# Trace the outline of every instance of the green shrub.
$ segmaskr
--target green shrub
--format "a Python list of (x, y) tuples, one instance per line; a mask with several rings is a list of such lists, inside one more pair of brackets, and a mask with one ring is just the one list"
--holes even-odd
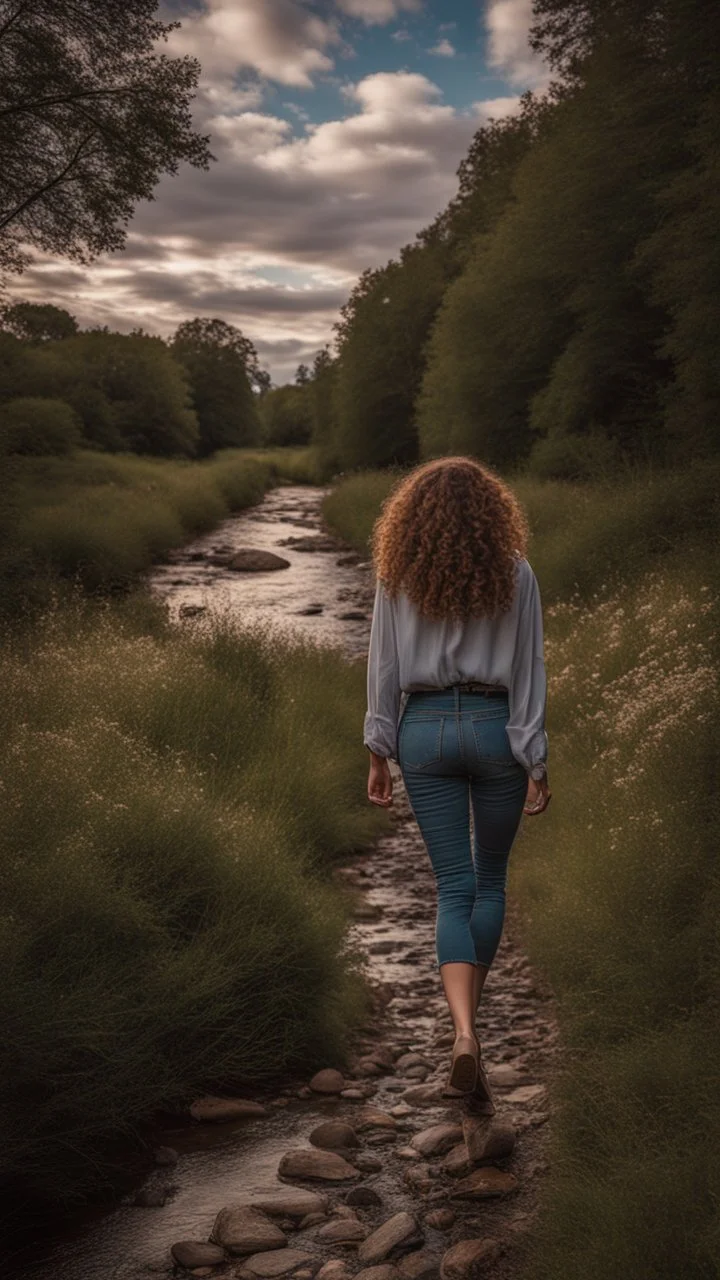
[(61, 400), (38, 397), (18, 397), (0, 405), (0, 454), (13, 455), (51, 455), (60, 456), (72, 453), (82, 441), (81, 421), (71, 406)]

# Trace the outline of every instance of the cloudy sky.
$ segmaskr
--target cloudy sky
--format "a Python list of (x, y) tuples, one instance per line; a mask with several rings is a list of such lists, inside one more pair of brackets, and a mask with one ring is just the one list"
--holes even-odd
[(85, 269), (66, 263), (41, 263), (24, 277), (17, 293), (67, 306), (83, 325), (104, 324), (124, 332), (137, 325), (166, 337), (183, 318), (217, 315), (240, 327), (253, 341), (277, 385), (292, 379), (296, 368), (332, 337), (332, 324), (360, 271), (386, 262), (443, 208), (456, 189), (456, 169), (480, 123), (512, 110), (522, 90), (543, 85), (546, 76), (526, 45), (531, 0), (194, 0), (170, 0), (164, 11), (183, 24), (170, 40), (172, 49), (197, 55), (203, 68), (194, 116), (217, 158), (207, 173), (184, 165), (177, 176), (160, 181), (154, 201), (138, 206), (125, 249)]

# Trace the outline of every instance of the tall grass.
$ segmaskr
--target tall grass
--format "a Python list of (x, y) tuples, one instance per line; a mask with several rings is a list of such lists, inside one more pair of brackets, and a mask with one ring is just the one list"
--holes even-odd
[(315, 457), (309, 449), (225, 450), (202, 462), (170, 460), (82, 451), (68, 457), (26, 458), (11, 460), (3, 487), (3, 546), (0, 552), (0, 582), (3, 586), (1, 613), (14, 613), (27, 601), (36, 604), (49, 598), (56, 578), (73, 578), (89, 591), (126, 589), (144, 569), (176, 546), (215, 526), (232, 512), (259, 502), (267, 488), (284, 480), (309, 484), (315, 477)]
[(592, 1280), (619, 1273), (637, 1280), (715, 1277), (720, 1270), (720, 1164), (717, 1153), (720, 1142), (720, 887), (715, 820), (720, 759), (720, 704), (716, 656), (718, 571), (710, 547), (697, 543), (692, 556), (678, 553), (634, 582), (586, 602), (558, 602), (547, 611), (552, 806), (521, 843), (511, 882), (524, 907), (529, 950), (548, 975), (558, 997), (563, 1051), (554, 1093), (558, 1111), (553, 1130), (550, 1178), (532, 1254), (531, 1280), (577, 1275)]
[[(583, 485), (518, 476), (511, 483), (528, 510), (532, 532), (529, 553), (544, 599), (552, 806), (524, 829), (511, 869), (511, 889), (520, 901), (530, 956), (545, 972), (557, 996), (563, 1047), (554, 1087), (551, 1167), (525, 1280), (603, 1280), (615, 1274), (638, 1280), (707, 1280), (720, 1274), (720, 876), (715, 829), (720, 756), (717, 644), (719, 463), (714, 461), (673, 472), (654, 472)], [(326, 500), (325, 515), (362, 553), (392, 475), (373, 473), (349, 478)]]
[(334, 855), (367, 842), (384, 824), (384, 816), (367, 805), (364, 790), (366, 759), (357, 728), (365, 691), (362, 666), (280, 631), (239, 628), (227, 619), (181, 631), (171, 628), (160, 606), (138, 595), (118, 601), (75, 600), (47, 610), (34, 630), (8, 634), (0, 652), (0, 733), (2, 740), (0, 831), (3, 869), (0, 950), (4, 981), (0, 986), (0, 1183), (27, 1196), (67, 1202), (112, 1185), (122, 1149), (156, 1108), (186, 1105), (198, 1091), (251, 1087), (276, 1082), (282, 1072), (342, 1061), (348, 1030), (367, 1013), (356, 957), (346, 946), (347, 904), (326, 874)]
[[(646, 471), (625, 477), (585, 483), (540, 480), (523, 474), (509, 481), (527, 511), (531, 529), (531, 540), (528, 554), (539, 579), (544, 601), (566, 599), (575, 591), (586, 597), (610, 578), (620, 582), (642, 573), (650, 563), (659, 562), (685, 540), (689, 545), (700, 537), (712, 537), (720, 522), (720, 460), (702, 460), (679, 471)], [(380, 471), (355, 474), (340, 482), (323, 501), (323, 513), (326, 521), (362, 554), (368, 554), (371, 529), (382, 503), (400, 472)]]

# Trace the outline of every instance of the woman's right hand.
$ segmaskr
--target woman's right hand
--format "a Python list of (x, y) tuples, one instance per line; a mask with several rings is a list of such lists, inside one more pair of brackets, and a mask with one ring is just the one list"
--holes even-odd
[(547, 776), (540, 780), (528, 778), (528, 790), (523, 813), (533, 816), (543, 812), (547, 807), (552, 795), (548, 785)]

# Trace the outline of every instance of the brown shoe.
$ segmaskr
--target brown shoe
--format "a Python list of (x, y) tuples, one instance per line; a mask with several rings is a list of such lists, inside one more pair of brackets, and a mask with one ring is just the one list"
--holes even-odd
[(479, 1052), (479, 1045), (475, 1036), (470, 1033), (461, 1033), (456, 1036), (453, 1049), (452, 1062), (448, 1080), (448, 1086), (465, 1094), (471, 1093), (476, 1087), (477, 1079)]

